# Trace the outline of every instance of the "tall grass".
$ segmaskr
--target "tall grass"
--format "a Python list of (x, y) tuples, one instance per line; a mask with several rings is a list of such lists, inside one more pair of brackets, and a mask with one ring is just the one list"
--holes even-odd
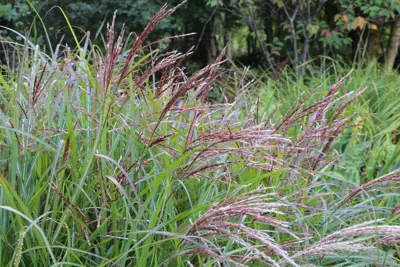
[[(384, 68), (378, 65), (369, 65), (365, 67), (356, 65), (352, 67), (352, 72), (346, 84), (342, 89), (342, 93), (356, 91), (360, 88), (366, 89), (359, 99), (351, 106), (347, 108), (346, 114), (355, 114), (353, 121), (334, 147), (341, 156), (340, 163), (341, 168), (334, 168), (338, 174), (347, 176), (346, 179), (350, 179), (358, 185), (369, 181), (399, 168), (400, 164), (400, 144), (399, 140), (400, 120), (400, 93), (398, 89), (400, 85), (400, 76), (395, 72), (385, 72)], [(331, 66), (321, 73), (310, 64), (308, 75), (301, 79), (295, 78), (289, 68), (283, 72), (279, 81), (268, 80), (266, 83), (262, 78), (258, 78), (259, 86), (262, 90), (261, 95), (261, 104), (263, 109), (269, 112), (276, 107), (277, 118), (279, 118), (301, 94), (311, 94), (315, 88), (320, 88), (319, 92), (323, 93), (325, 88), (348, 73), (351, 68), (332, 61)], [(310, 102), (317, 101), (320, 97), (317, 93), (310, 97)]]
[[(363, 138), (369, 138), (371, 151), (377, 140), (384, 140), (384, 128), (374, 127), (382, 122), (372, 116), (365, 116), (364, 109), (374, 104), (364, 102), (372, 92), (361, 88), (351, 94), (348, 89), (359, 73), (337, 73), (336, 82), (321, 79), (321, 88), (310, 92), (308, 87), (295, 87), (305, 92), (300, 96), (288, 91), (265, 91), (258, 101), (254, 83), (249, 83), (245, 76), (237, 76), (234, 82), (236, 96), (233, 101), (213, 104), (206, 100), (220, 74), (223, 52), (214, 63), (190, 76), (186, 75), (182, 63), (189, 52), (146, 52), (145, 39), (163, 18), (175, 11), (164, 7), (158, 12), (135, 42), (124, 51), (123, 33), (116, 37), (113, 23), (108, 27), (106, 51), (101, 51), (88, 41), (74, 50), (59, 45), (51, 57), (41, 52), (38, 47), (27, 42), (23, 45), (13, 44), (20, 60), (15, 68), (3, 67), (0, 78), (2, 103), (1, 112), (0, 141), (2, 157), (0, 164), (0, 266), (305, 266), (368, 266), (375, 265), (394, 266), (399, 264), (398, 188), (400, 172), (394, 168), (397, 158), (386, 168), (361, 177), (371, 180), (363, 186), (339, 167), (353, 146), (364, 143)], [(290, 101), (288, 105), (277, 106), (276, 99)], [(349, 126), (361, 118), (363, 128)], [(364, 132), (371, 127), (368, 137), (357, 135)]]

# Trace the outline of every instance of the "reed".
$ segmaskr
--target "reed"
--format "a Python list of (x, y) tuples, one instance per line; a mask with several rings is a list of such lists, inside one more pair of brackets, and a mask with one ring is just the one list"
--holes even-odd
[(342, 156), (346, 156), (343, 138), (359, 129), (351, 126), (362, 115), (354, 111), (354, 106), (361, 105), (366, 89), (348, 91), (348, 85), (354, 83), (354, 72), (343, 74), (336, 84), (328, 86), (325, 80), (320, 88), (297, 95), (288, 108), (276, 107), (269, 109), (265, 103), (275, 101), (280, 94), (256, 96), (259, 80), (249, 82), (245, 75), (235, 81), (236, 95), (230, 102), (213, 103), (208, 97), (211, 90), (229, 79), (221, 71), (224, 60), (224, 50), (214, 63), (191, 75), (185, 72), (183, 62), (192, 51), (178, 52), (147, 51), (144, 45), (147, 36), (161, 21), (176, 10), (163, 7), (129, 48), (124, 50), (124, 32), (114, 33), (114, 19), (108, 27), (106, 51), (101, 51), (88, 40), (74, 49), (59, 45), (51, 57), (26, 40), (24, 44), (12, 43), (18, 54), (18, 64), (4, 64), (0, 76), (0, 96), (2, 100), (0, 134), (1, 157), (0, 164), (0, 266), (162, 266), (316, 266), (342, 264), (376, 264), (394, 266), (399, 263), (398, 244), (400, 240), (397, 185), (399, 171), (378, 171), (384, 175), (361, 185), (338, 175)]

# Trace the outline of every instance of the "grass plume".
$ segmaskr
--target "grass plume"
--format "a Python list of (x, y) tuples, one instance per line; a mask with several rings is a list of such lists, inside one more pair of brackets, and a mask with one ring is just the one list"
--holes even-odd
[[(27, 41), (22, 47), (18, 45), (21, 62), (4, 64), (0, 77), (0, 97), (2, 101), (0, 115), (0, 231), (0, 265), (39, 266), (61, 265), (78, 266), (314, 266), (342, 264), (399, 264), (399, 256), (396, 251), (400, 238), (398, 222), (398, 194), (395, 187), (398, 182), (397, 157), (386, 157), (384, 167), (365, 170), (371, 180), (358, 184), (338, 175), (348, 144), (343, 140), (346, 136), (356, 144), (356, 120), (363, 120), (353, 106), (359, 106), (368, 89), (346, 90), (358, 70), (344, 72), (338, 82), (288, 96), (291, 105), (270, 107), (266, 104), (277, 100), (275, 95), (257, 95), (260, 81), (249, 79), (251, 72), (236, 73), (236, 81), (223, 74), (224, 49), (215, 62), (190, 75), (185, 72), (184, 61), (192, 50), (183, 52), (154, 50), (145, 53), (146, 38), (163, 19), (171, 15), (175, 9), (164, 6), (153, 18), (132, 45), (125, 51), (124, 32), (115, 34), (115, 16), (108, 27), (106, 51), (89, 44), (75, 50), (58, 44), (54, 57), (49, 57)], [(237, 94), (229, 101), (211, 102), (210, 94), (221, 85), (222, 80), (224, 85), (231, 84)], [(372, 175), (382, 173), (381, 178), (371, 179)], [(394, 148), (390, 155), (397, 155), (397, 143)], [(282, 72), (280, 80), (291, 76)], [(377, 186), (390, 183), (393, 188)], [(395, 127), (397, 122), (389, 116)], [(276, 85), (280, 81), (268, 81)]]

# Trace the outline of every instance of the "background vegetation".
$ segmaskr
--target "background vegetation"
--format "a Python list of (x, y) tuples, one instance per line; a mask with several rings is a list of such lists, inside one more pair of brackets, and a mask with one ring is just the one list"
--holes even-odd
[[(194, 66), (203, 66), (214, 61), (223, 47), (227, 47), (227, 58), (237, 60), (247, 66), (251, 64), (279, 72), (285, 64), (290, 64), (299, 75), (305, 73), (304, 64), (312, 60), (317, 60), (320, 65), (324, 58), (328, 57), (348, 63), (364, 60), (385, 62), (388, 68), (393, 67), (398, 47), (398, 37), (400, 33), (400, 24), (398, 18), (400, 3), (396, 0), (285, 0), (189, 0), (176, 11), (176, 15), (165, 20), (151, 34), (149, 41), (161, 40), (165, 37), (193, 33), (197, 34), (180, 38), (168, 39), (158, 44), (159, 48), (185, 51), (194, 46), (195, 53), (191, 56), (190, 61)], [(90, 33), (92, 41), (101, 46), (105, 46), (104, 32), (106, 23), (112, 18), (114, 11), (118, 9), (116, 25), (118, 31), (125, 23), (126, 33), (139, 33), (159, 8), (164, 4), (164, 0), (144, 0), (126, 1), (92, 0), (88, 1), (66, 0), (27, 1), (23, 0), (2, 0), (0, 6), (1, 25), (13, 28), (24, 35), (30, 30), (30, 36), (33, 41), (47, 46), (47, 51), (54, 50), (54, 46), (58, 43), (75, 46), (73, 38), (57, 6), (61, 7), (68, 16), (79, 40)], [(176, 6), (181, 0), (173, 0), (169, 3)], [(11, 33), (3, 31), (3, 35), (12, 35)], [(42, 22), (46, 25), (46, 33), (43, 27)], [(42, 21), (36, 16), (40, 15)]]
[(0, 266), (398, 266), (400, 262), (400, 141), (400, 81), (396, 60), (400, 36), (399, 1), (324, 0), (270, 1), (188, 1), (177, 7), (165, 6), (163, 1), (3, 1), (0, 6), (1, 33), (0, 120)]

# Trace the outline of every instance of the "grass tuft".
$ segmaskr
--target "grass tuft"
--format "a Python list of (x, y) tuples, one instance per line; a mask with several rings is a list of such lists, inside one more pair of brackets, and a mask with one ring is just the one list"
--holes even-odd
[[(87, 39), (84, 46), (74, 50), (59, 44), (53, 56), (48, 56), (27, 41), (24, 45), (4, 43), (13, 47), (18, 55), (15, 62), (4, 63), (0, 75), (0, 97), (2, 101), (0, 115), (0, 266), (255, 266), (368, 266), (374, 265), (395, 266), (399, 263), (398, 245), (400, 241), (398, 194), (399, 163), (398, 113), (390, 111), (398, 109), (398, 75), (393, 73), (382, 76), (379, 69), (369, 69), (375, 88), (364, 82), (361, 70), (335, 69), (303, 81), (295, 80), (287, 68), (277, 81), (263, 81), (262, 75), (249, 82), (253, 74), (247, 69), (243, 74), (237, 69), (233, 79), (223, 74), (224, 50), (215, 62), (191, 75), (185, 73), (184, 61), (191, 52), (146, 50), (145, 41), (152, 30), (175, 10), (165, 6), (158, 12), (131, 46), (124, 45), (124, 31), (117, 35), (114, 30), (115, 17), (108, 27), (106, 51), (101, 51)], [(228, 101), (212, 102), (209, 96), (222, 85), (233, 94)]]

